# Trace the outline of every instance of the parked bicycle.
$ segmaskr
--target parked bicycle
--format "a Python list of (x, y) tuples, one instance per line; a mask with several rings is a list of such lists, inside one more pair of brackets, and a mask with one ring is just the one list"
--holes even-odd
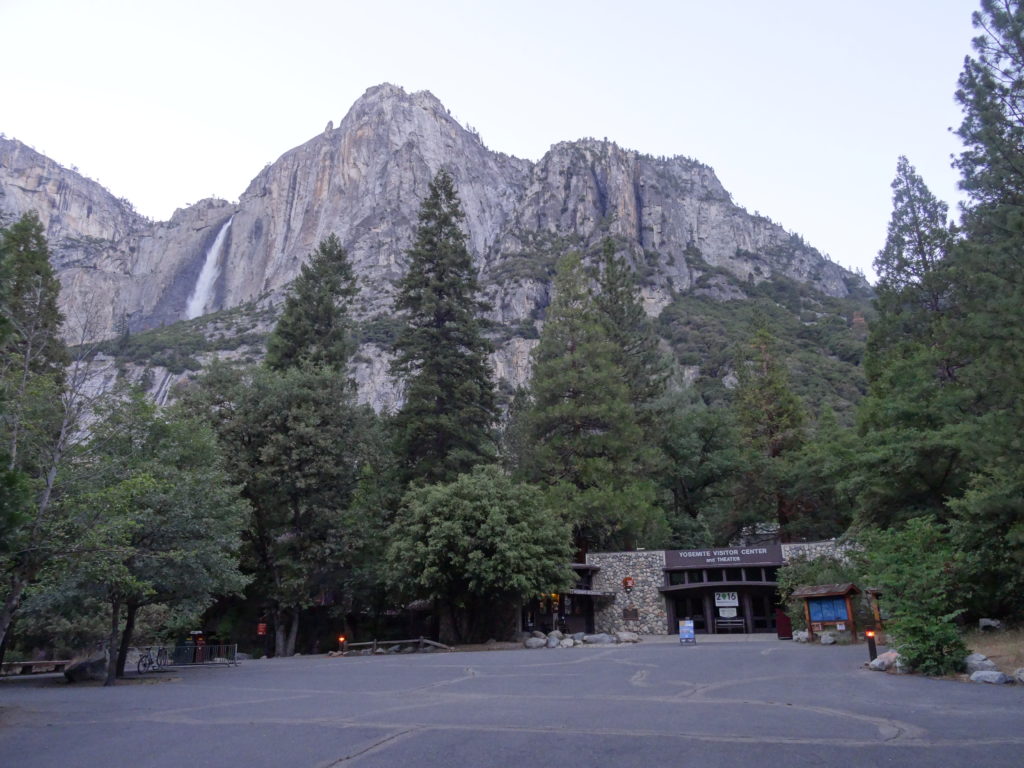
[(163, 647), (152, 646), (147, 648), (144, 653), (140, 653), (137, 667), (140, 675), (150, 671), (158, 671), (169, 664), (167, 650)]

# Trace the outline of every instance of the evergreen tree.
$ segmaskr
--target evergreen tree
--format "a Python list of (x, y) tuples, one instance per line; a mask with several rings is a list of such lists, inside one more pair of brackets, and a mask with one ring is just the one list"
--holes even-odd
[(477, 298), (478, 286), (473, 262), (461, 227), (464, 217), (451, 174), (441, 169), (429, 185), (429, 193), (422, 203), (413, 246), (408, 252), (410, 266), (399, 287), (395, 308), (404, 313), (405, 325), (398, 337), (393, 372), (405, 378), (405, 402), (393, 421), (400, 472), (405, 481), (448, 482), (482, 462), (495, 460), (493, 427), (497, 413), (492, 375), (488, 360), (492, 347), (482, 334), (479, 315), (487, 306)]
[(319, 244), (290, 286), (281, 317), (268, 340), (265, 364), (271, 369), (280, 370), (300, 364), (324, 365), (343, 372), (354, 350), (349, 307), (357, 291), (356, 281), (347, 254), (336, 236), (332, 233)]
[(966, 557), (976, 610), (999, 610), (1003, 616), (1024, 616), (1024, 593), (1018, 588), (1024, 538), (1024, 448), (1020, 436), (1024, 431), (1024, 399), (1020, 395), (1024, 366), (1024, 8), (1018, 0), (984, 0), (972, 20), (981, 33), (973, 41), (975, 55), (966, 59), (956, 95), (965, 115), (957, 133), (966, 146), (956, 163), (962, 174), (961, 186), (969, 195), (962, 221), (966, 237), (955, 253), (956, 299), (960, 311), (951, 326), (950, 338), (955, 342), (958, 358), (967, 362), (957, 377), (964, 390), (965, 423), (961, 440), (962, 449), (972, 457), (972, 474), (966, 494), (950, 504), (958, 519), (953, 526), (954, 540)]
[(579, 256), (571, 253), (560, 260), (553, 288), (553, 295), (539, 343), (534, 352), (534, 370), (531, 388), (533, 402), (528, 418), (530, 454), (526, 467), (529, 478), (548, 484), (553, 508), (566, 510), (574, 524), (577, 541), (581, 546), (604, 547), (655, 543), (664, 533), (663, 516), (653, 507), (654, 489), (644, 470), (646, 449), (614, 342), (609, 339), (604, 322), (594, 303)]
[(876, 304), (878, 312), (868, 340), (866, 360), (870, 391), (858, 406), (858, 421), (863, 445), (854, 457), (847, 485), (856, 494), (859, 520), (888, 526), (924, 513), (945, 519), (947, 500), (962, 493), (971, 465), (965, 449), (962, 421), (970, 396), (959, 381), (962, 355), (955, 348), (951, 328), (958, 314), (951, 255), (955, 242), (946, 218), (947, 207), (935, 198), (905, 158), (900, 157), (893, 185), (893, 210), (885, 246), (874, 262), (880, 279)]
[(615, 253), (615, 242), (609, 237), (602, 242), (602, 255), (595, 304), (603, 320), (609, 340), (616, 346), (618, 362), (625, 376), (630, 400), (641, 422), (648, 426), (656, 420), (654, 405), (664, 393), (668, 374), (668, 367), (664, 356), (658, 348), (658, 338), (641, 302), (634, 275), (622, 257)]
[(277, 655), (293, 655), (303, 613), (325, 589), (337, 592), (340, 602), (346, 603), (352, 580), (374, 522), (351, 507), (360, 480), (367, 446), (376, 432), (376, 418), (369, 408), (356, 405), (350, 383), (330, 368), (301, 366), (280, 371), (258, 368), (243, 373), (222, 366), (214, 366), (186, 398), (188, 406), (213, 426), (226, 456), (226, 471), (253, 508), (243, 536), (246, 569), (254, 578), (250, 591), (271, 605)]
[(734, 394), (734, 408), (741, 438), (746, 469), (741, 475), (731, 523), (718, 537), (727, 539), (739, 532), (765, 522), (776, 524), (784, 540), (791, 538), (790, 525), (799, 517), (808, 513), (804, 501), (793, 492), (791, 478), (791, 461), (804, 442), (806, 415), (802, 402), (790, 387), (786, 368), (779, 358), (773, 337), (763, 328), (756, 332), (749, 351), (750, 360), (741, 360), (738, 367), (739, 383)]

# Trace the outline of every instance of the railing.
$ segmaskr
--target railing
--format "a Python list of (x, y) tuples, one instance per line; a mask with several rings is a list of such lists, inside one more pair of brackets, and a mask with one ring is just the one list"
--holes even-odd
[(453, 652), (454, 649), (444, 644), (421, 637), (415, 639), (403, 640), (380, 641), (376, 640), (356, 643), (351, 643), (346, 640), (342, 643), (341, 652), (348, 653), (351, 649), (358, 648), (370, 649), (373, 654), (378, 653), (380, 648), (389, 648), (399, 645), (415, 645), (417, 650), (422, 650), (426, 647), (431, 647)]
[[(155, 657), (159, 655), (161, 650), (166, 651), (166, 662), (160, 666), (228, 665), (233, 666), (238, 665), (238, 644), (190, 645), (172, 646), (152, 646), (152, 652)], [(135, 655), (129, 657), (129, 663), (137, 663), (138, 658), (146, 653), (151, 647), (132, 648)]]

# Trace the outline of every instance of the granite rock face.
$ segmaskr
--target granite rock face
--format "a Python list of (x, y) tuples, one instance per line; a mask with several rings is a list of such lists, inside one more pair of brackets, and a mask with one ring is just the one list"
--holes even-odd
[[(433, 95), (385, 84), (368, 89), (342, 120), (262, 169), (235, 203), (210, 198), (176, 211), (168, 222), (148, 221), (96, 183), (11, 139), (0, 139), (0, 224), (35, 209), (44, 223), (61, 283), (68, 340), (109, 338), (125, 326), (134, 332), (182, 320), (211, 246), (230, 220), (205, 309), (207, 313), (256, 301), (276, 307), (311, 251), (326, 234), (336, 233), (348, 250), (361, 283), (359, 314), (365, 318), (388, 318), (397, 279), (403, 274), (419, 206), (435, 173), (443, 166), (453, 174), (466, 216), (464, 225), (493, 321), (507, 329), (492, 360), (499, 378), (516, 387), (529, 379), (529, 356), (549, 294), (553, 261), (568, 249), (594, 254), (606, 236), (644, 276), (644, 302), (649, 313), (656, 314), (679, 292), (697, 291), (723, 302), (743, 295), (721, 273), (753, 283), (782, 274), (832, 296), (843, 296), (864, 283), (773, 222), (735, 206), (710, 167), (685, 157), (654, 158), (596, 139), (558, 143), (536, 163), (488, 150), (477, 134), (462, 127)], [(400, 387), (389, 379), (381, 347), (367, 346), (355, 368), (362, 399), (380, 410), (400, 402)]]

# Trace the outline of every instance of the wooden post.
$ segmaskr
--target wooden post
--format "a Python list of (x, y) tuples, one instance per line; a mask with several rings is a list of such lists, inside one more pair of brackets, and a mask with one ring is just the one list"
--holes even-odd
[(848, 592), (845, 597), (846, 608), (851, 630), (851, 642), (855, 644), (857, 643), (857, 633), (855, 617), (849, 592)]
[(811, 622), (809, 607), (809, 598), (803, 598), (805, 619), (808, 635), (808, 642), (812, 642), (814, 639), (814, 634)]

